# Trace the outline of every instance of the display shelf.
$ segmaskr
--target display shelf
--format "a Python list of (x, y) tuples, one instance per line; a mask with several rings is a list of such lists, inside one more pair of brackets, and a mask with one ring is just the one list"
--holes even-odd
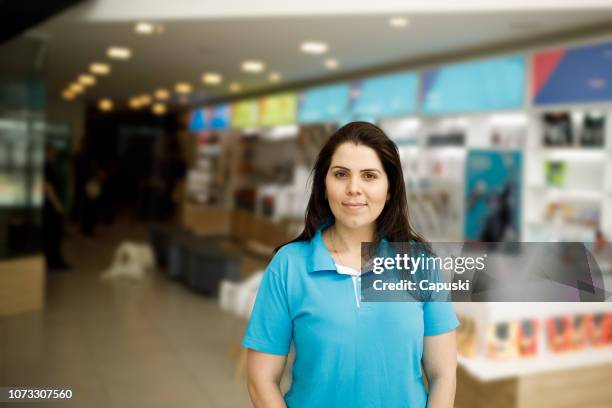
[(580, 351), (569, 351), (563, 354), (549, 354), (531, 358), (515, 359), (507, 361), (491, 360), (483, 357), (466, 358), (468, 357), (458, 356), (458, 362), (466, 371), (479, 380), (485, 382), (494, 381), (533, 374), (544, 373), (570, 369), (612, 364), (612, 347), (594, 349), (587, 349)]
[(604, 194), (603, 190), (595, 189), (572, 188), (556, 187), (552, 187), (544, 185), (530, 185), (529, 188), (540, 190), (538, 189), (545, 190), (545, 194), (550, 198), (570, 198), (577, 199), (600, 200), (603, 198)]
[[(612, 302), (493, 302), (471, 303), (455, 302), (454, 307), (458, 314), (479, 319), (483, 318), (489, 323), (528, 318), (547, 318), (562, 315), (572, 315), (603, 312), (612, 312)], [(604, 284), (608, 290), (612, 289), (612, 275), (605, 275)]]
[(574, 160), (581, 161), (579, 160), (589, 161), (596, 160), (600, 161), (606, 159), (606, 151), (600, 147), (541, 147), (540, 153), (547, 158), (552, 159)]

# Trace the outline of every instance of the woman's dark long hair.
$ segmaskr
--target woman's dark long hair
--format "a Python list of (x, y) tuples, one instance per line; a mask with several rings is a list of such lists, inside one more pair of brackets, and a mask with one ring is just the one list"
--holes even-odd
[(305, 216), (305, 227), (298, 237), (291, 241), (278, 247), (275, 251), (287, 244), (299, 241), (306, 241), (312, 239), (320, 226), (334, 215), (325, 196), (326, 187), (325, 181), (331, 162), (332, 156), (341, 144), (348, 143), (370, 147), (376, 152), (388, 177), (390, 197), (376, 221), (377, 225), (377, 235), (375, 239), (378, 244), (383, 237), (390, 242), (405, 242), (410, 241), (425, 242), (423, 238), (412, 229), (409, 220), (408, 208), (404, 181), (401, 164), (397, 147), (379, 127), (367, 122), (352, 122), (338, 129), (329, 139), (319, 153), (311, 173), (312, 189)]

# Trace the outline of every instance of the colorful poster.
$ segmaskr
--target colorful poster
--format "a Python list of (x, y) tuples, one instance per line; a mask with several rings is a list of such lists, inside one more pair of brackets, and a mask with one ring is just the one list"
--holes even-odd
[(351, 93), (351, 89), (349, 83), (329, 86), (319, 87), (307, 90), (301, 94), (300, 99), (298, 116), (298, 120), (300, 124), (337, 122), (341, 118), (345, 117), (348, 111)]
[(256, 99), (250, 99), (246, 100), (243, 100), (233, 104), (232, 127), (238, 129), (255, 126), (258, 124), (259, 114), (259, 101)]
[(210, 107), (204, 107), (193, 110), (190, 115), (188, 127), (188, 130), (195, 133), (213, 130), (223, 130), (229, 128), (231, 113), (231, 108), (229, 104), (223, 104)]
[(416, 105), (418, 85), (418, 77), (416, 73), (408, 72), (374, 77), (355, 84), (354, 99), (352, 109), (353, 116), (357, 118), (367, 118), (376, 119), (410, 114), (416, 112)]
[(517, 151), (473, 150), (468, 153), (466, 164), (466, 178), (465, 201), (466, 214), (464, 227), (465, 239), (473, 241), (494, 242), (520, 241), (522, 153)]
[(425, 114), (447, 114), (521, 108), (523, 104), (526, 73), (525, 57), (516, 55), (502, 58), (457, 64), (426, 71), (422, 74), (422, 80), (420, 94), (421, 111)]
[(598, 44), (569, 48), (561, 48), (549, 50), (535, 54), (533, 58), (533, 73), (531, 94), (533, 105), (541, 105), (586, 102), (596, 102), (612, 100), (612, 51), (612, 41)]
[(272, 126), (290, 124), (295, 123), (297, 110), (297, 97), (295, 93), (290, 92), (263, 97), (260, 101), (260, 126)]
[(188, 123), (188, 130), (195, 133), (207, 130), (207, 126), (209, 121), (208, 116), (208, 112), (206, 108), (198, 108), (191, 111), (190, 116)]
[(213, 130), (222, 130), (230, 128), (231, 112), (231, 104), (223, 104), (221, 105), (217, 105), (209, 108), (210, 112), (209, 118), (210, 118), (209, 128)]

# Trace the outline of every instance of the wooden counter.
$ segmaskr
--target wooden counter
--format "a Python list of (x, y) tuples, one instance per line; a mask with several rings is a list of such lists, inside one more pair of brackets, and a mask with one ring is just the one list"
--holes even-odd
[(0, 316), (6, 316), (28, 311), (37, 310), (42, 308), (44, 304), (45, 270), (44, 258), (41, 254), (40, 256), (32, 256), (8, 260), (0, 260)]
[[(572, 408), (577, 407), (600, 408), (609, 408), (612, 397), (612, 363), (578, 367), (522, 375), (489, 381), (482, 381), (471, 374), (460, 365), (457, 376), (457, 390), (455, 404), (455, 408), (482, 408), (486, 407), (505, 408)], [(612, 353), (612, 349), (600, 349), (601, 353)]]

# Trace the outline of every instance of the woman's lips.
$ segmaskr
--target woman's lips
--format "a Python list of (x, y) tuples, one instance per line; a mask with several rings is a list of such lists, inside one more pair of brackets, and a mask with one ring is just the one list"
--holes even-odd
[(366, 207), (366, 204), (358, 203), (342, 203), (343, 207), (348, 208), (346, 209), (357, 210)]

